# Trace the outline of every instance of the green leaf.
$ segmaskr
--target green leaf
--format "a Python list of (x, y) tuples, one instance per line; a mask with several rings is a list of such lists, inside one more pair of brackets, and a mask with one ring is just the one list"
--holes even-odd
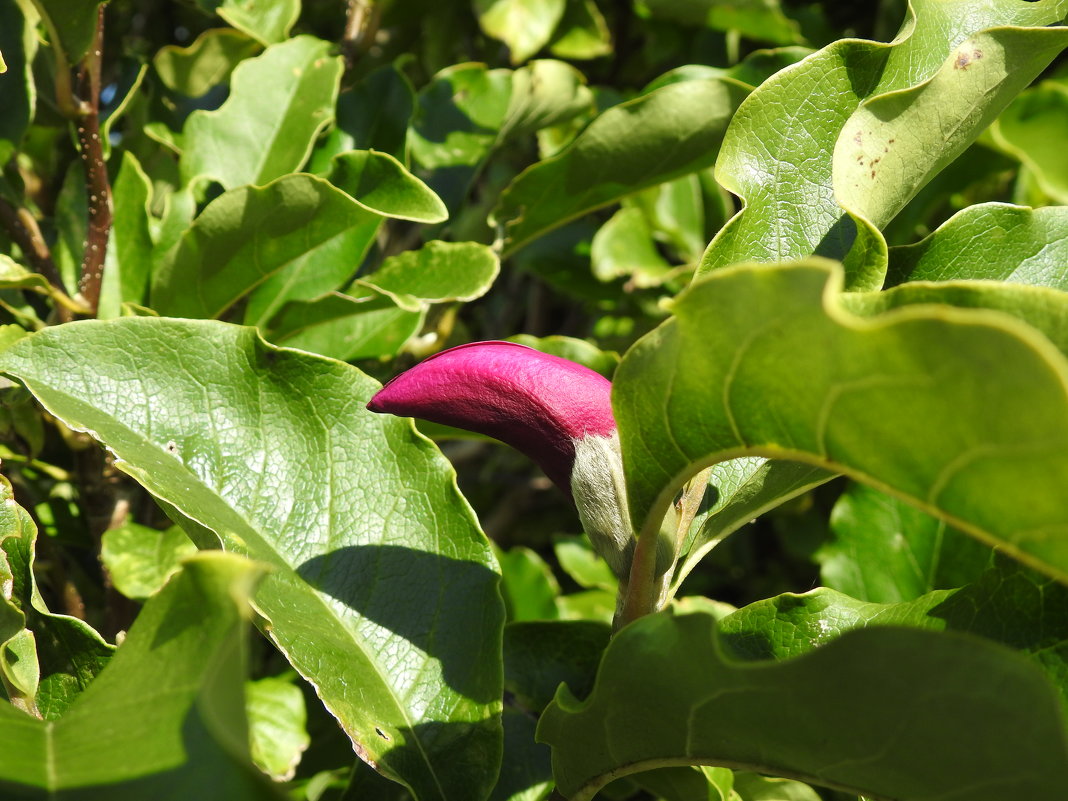
[(603, 589), (615, 592), (618, 588), (618, 580), (605, 560), (596, 553), (584, 537), (558, 537), (554, 540), (553, 549), (561, 568), (580, 586), (587, 589)]
[(606, 282), (623, 277), (628, 278), (628, 287), (645, 288), (658, 286), (673, 275), (672, 265), (660, 254), (653, 239), (653, 233), (641, 209), (631, 207), (618, 210), (598, 231), (591, 244), (591, 270), (598, 279)]
[(503, 578), (501, 588), (510, 621), (554, 620), (558, 617), (556, 602), (560, 589), (550, 567), (537, 553), (527, 547), (516, 546), (497, 555)]
[(734, 782), (734, 773), (726, 768), (692, 767), (654, 768), (634, 775), (630, 778), (642, 788), (651, 793), (660, 801), (731, 801), (737, 801), (739, 797), (731, 792)]
[(442, 201), (420, 180), (413, 175), (393, 155), (367, 150), (363, 151), (349, 151), (334, 158), (328, 176), (329, 181), (344, 191), (366, 209), (390, 217), (425, 223), (437, 223), (448, 219), (448, 213)]
[(889, 286), (909, 281), (948, 281), (962, 279), (982, 279), (1049, 287), (1068, 291), (1068, 271), (1063, 267), (1068, 261), (1068, 208), (1055, 206), (1037, 209), (998, 203), (972, 205), (958, 213), (919, 243), (891, 249), (887, 279)]
[(917, 0), (899, 38), (888, 44), (846, 39), (830, 45), (792, 68), (781, 71), (758, 88), (736, 114), (726, 134), (716, 170), (717, 181), (744, 200), (745, 206), (717, 235), (702, 258), (701, 273), (742, 261), (782, 261), (816, 255), (844, 260), (849, 288), (878, 289), (885, 270), (885, 242), (878, 232), (931, 177), (953, 160), (1042, 69), (1068, 42), (1068, 29), (1036, 27), (1062, 20), (1068, 7), (1062, 0), (1033, 3), (992, 2), (978, 9), (973, 3)]
[(26, 18), (18, 3), (13, 0), (6, 0), (0, 4), (0, 51), (4, 54), (0, 59), (0, 73), (6, 76), (0, 80), (0, 105), (5, 111), (0, 117), (0, 164), (6, 164), (20, 147), (23, 137), (33, 118), (36, 99), (36, 93), (32, 70), (32, 63), (37, 49), (36, 26)]
[(487, 794), (496, 776), (500, 751), (500, 634), (503, 617), (493, 554), (455, 486), (451, 466), (406, 420), (365, 412), (365, 403), (380, 386), (352, 366), (264, 344), (254, 330), (207, 321), (125, 318), (53, 327), (0, 353), (0, 368), (19, 377), (52, 413), (77, 430), (90, 430), (115, 454), (117, 463), (166, 505), (200, 547), (219, 547), (251, 556), (272, 567), (254, 599), (266, 633), (308, 681), (354, 742), (361, 757), (410, 787), (419, 800), (479, 798)]
[(1020, 95), (999, 117), (992, 130), (995, 141), (1030, 169), (1042, 190), (1059, 203), (1068, 203), (1068, 160), (1062, 148), (1057, 146), (1068, 133), (1068, 83), (1062, 79), (1046, 81)]
[[(350, 207), (344, 210), (343, 231), (333, 228), (323, 232), (327, 238), (284, 264), (255, 289), (246, 308), (244, 317), (245, 323), (264, 326), (290, 301), (308, 301), (339, 288), (351, 279), (372, 244), (385, 216), (423, 222), (443, 221), (447, 213), (440, 199), (421, 181), (409, 172), (391, 155), (370, 151), (350, 151), (334, 157), (324, 177), (345, 193), (364, 213)], [(295, 229), (290, 232), (290, 245), (300, 251), (300, 233)], [(335, 199), (327, 205), (341, 209)], [(290, 175), (294, 185), (303, 179)], [(266, 220), (270, 213), (269, 206), (263, 209)]]
[(836, 264), (814, 261), (794, 265), (737, 267), (699, 281), (673, 304), (674, 318), (638, 342), (623, 359), (614, 382), (613, 403), (620, 432), (632, 517), (645, 542), (652, 542), (676, 488), (701, 466), (747, 455), (806, 462), (883, 489), (1054, 576), (1068, 580), (1068, 509), (1058, 488), (1068, 477), (1067, 364), (1063, 356), (1033, 329), (1001, 313), (926, 305), (865, 320), (847, 313), (839, 297), (843, 276)]
[(744, 801), (821, 801), (820, 795), (808, 785), (792, 780), (769, 777), (749, 772), (738, 772), (734, 774), (733, 788)]
[(1059, 698), (1039, 669), (1005, 647), (964, 635), (889, 628), (854, 631), (801, 657), (784, 662), (748, 664), (728, 659), (711, 615), (656, 615), (641, 619), (618, 633), (607, 649), (592, 694), (583, 703), (561, 690), (539, 723), (538, 738), (553, 747), (553, 769), (559, 791), (573, 801), (586, 801), (610, 778), (667, 765), (693, 764), (742, 766), (763, 773), (785, 775), (852, 793), (904, 800), (956, 796), (974, 801), (1001, 801), (1008, 797), (1052, 801), (1061, 797), (1068, 774), (1064, 724)]
[(546, 45), (564, 13), (566, 0), (474, 0), (474, 6), (482, 30), (488, 35), (505, 43), (510, 50), (512, 62), (516, 64), (525, 61)]
[(861, 316), (870, 317), (898, 308), (936, 304), (965, 308), (986, 309), (1013, 316), (1039, 331), (1064, 354), (1068, 354), (1068, 293), (1048, 288), (990, 281), (966, 281), (910, 282), (882, 292), (850, 293), (841, 298), (843, 309)]
[(704, 202), (699, 174), (691, 174), (680, 179), (668, 182), (633, 195), (623, 201), (624, 207), (640, 209), (656, 240), (670, 246), (675, 253), (678, 261), (693, 264), (699, 260), (707, 243), (705, 235)]
[(210, 553), (195, 556), (164, 590), (145, 606), (107, 669), (60, 719), (48, 722), (33, 719), (9, 706), (0, 704), (0, 745), (6, 758), (0, 763), (0, 784), (5, 796), (23, 799), (141, 798), (278, 799), (278, 795), (248, 760), (247, 729), (241, 701), (245, 656), (244, 630), (249, 612), (249, 597), (260, 570), (248, 561), (230, 554)]
[(105, 0), (34, 0), (34, 6), (41, 15), (54, 46), (59, 45), (69, 65), (77, 65), (85, 55), (95, 35), (98, 16), (98, 8)]
[(280, 678), (266, 678), (245, 683), (246, 707), (249, 721), (251, 756), (256, 765), (275, 781), (287, 781), (292, 779), (304, 751), (308, 748), (310, 741), (306, 726), (307, 715), (302, 690), (290, 681)]
[(511, 95), (511, 72), (504, 69), (489, 70), (484, 64), (459, 64), (442, 70), (418, 94), (410, 135), (410, 145), (413, 157), (422, 165), (430, 169), (452, 166), (472, 166), (478, 164), (491, 149), (506, 115)]
[(1065, 612), (1068, 588), (1003, 558), (973, 583), (958, 589), (934, 591), (900, 603), (867, 603), (823, 587), (801, 595), (786, 594), (751, 604), (720, 621), (721, 640), (731, 656), (740, 659), (785, 659), (803, 654), (854, 629), (882, 626), (901, 626), (973, 634), (1011, 647), (1028, 656), (1045, 672), (1063, 697), (1068, 701), (1068, 616)]
[(340, 94), (337, 102), (335, 126), (316, 147), (309, 172), (327, 171), (329, 158), (350, 150), (373, 150), (388, 153), (404, 163), (408, 161), (407, 130), (414, 108), (414, 90), (405, 75), (394, 64), (377, 68), (353, 88)]
[(46, 720), (55, 720), (76, 700), (108, 663), (114, 650), (94, 629), (82, 620), (50, 612), (38, 588), (34, 572), (37, 530), (30, 515), (15, 502), (8, 478), (0, 476), (0, 575), (3, 582), (0, 609), (0, 633), (12, 637), (23, 627), (33, 632), (40, 678), (34, 700), (37, 713)]
[(163, 84), (171, 90), (190, 97), (199, 97), (215, 86), (227, 82), (231, 74), (240, 62), (255, 55), (262, 49), (262, 45), (254, 39), (237, 30), (224, 28), (204, 30), (188, 47), (169, 45), (160, 49), (153, 58), (153, 65)]
[(447, 242), (432, 240), (418, 250), (406, 251), (386, 259), (375, 272), (355, 282), (355, 286), (370, 287), (388, 296), (402, 307), (412, 311), (420, 310), (431, 304), (455, 301), (470, 301), (482, 296), (488, 291), (499, 273), (499, 260), (492, 248), (473, 242)]
[(270, 46), (260, 56), (243, 61), (232, 73), (230, 95), (222, 107), (213, 111), (198, 110), (190, 114), (183, 129), (184, 147), (180, 163), (182, 179), (186, 183), (198, 178), (214, 179), (228, 189), (250, 184), (262, 185), (298, 169), (306, 159), (318, 134), (333, 118), (342, 66), (340, 58), (330, 55), (331, 44), (311, 36), (300, 36), (284, 43)]
[(110, 529), (102, 535), (101, 560), (108, 571), (112, 583), (117, 590), (129, 598), (142, 600), (154, 594), (163, 586), (170, 575), (178, 570), (182, 560), (196, 552), (196, 547), (179, 527), (172, 527), (162, 531), (131, 523), (118, 528)]
[[(290, 298), (310, 291), (312, 297), (347, 279), (357, 265), (352, 262), (353, 249), (365, 248), (382, 218), (324, 179), (305, 174), (291, 174), (262, 187), (242, 187), (225, 193), (210, 203), (181, 237), (153, 276), (150, 306), (164, 315), (211, 318), (224, 314), (234, 303), (277, 273), (288, 270), (256, 310), (262, 317), (263, 307), (285, 291)], [(332, 285), (320, 288), (321, 275), (304, 276), (315, 268), (323, 272)], [(294, 286), (306, 280), (311, 282), (311, 288)]]
[(537, 60), (517, 70), (489, 69), (484, 64), (462, 64), (442, 70), (419, 94), (417, 110), (412, 122), (410, 141), (414, 157), (426, 168), (478, 165), (494, 147), (508, 140), (568, 121), (589, 110), (593, 104), (592, 94), (585, 84), (585, 77), (572, 66), (553, 60)]
[(268, 333), (271, 340), (293, 347), (344, 361), (394, 356), (399, 353), (407, 341), (419, 331), (426, 313), (403, 308), (387, 295), (367, 288), (359, 298), (335, 291), (310, 301), (295, 301), (287, 303), (269, 322)]
[(567, 0), (564, 13), (553, 35), (549, 45), (550, 52), (560, 58), (578, 60), (591, 59), (611, 54), (612, 50), (612, 38), (607, 24), (594, 0)]
[(284, 41), (300, 15), (301, 4), (300, 0), (273, 0), (269, 2), (254, 2), (254, 0), (196, 0), (197, 5), (206, 11), (215, 13), (229, 24), (266, 45)]
[(152, 268), (152, 255), (153, 245), (149, 228), (149, 206), (152, 189), (151, 181), (132, 152), (124, 150), (119, 171), (112, 185), (113, 215), (114, 221), (111, 229), (101, 289), (98, 316), (102, 320), (120, 316), (123, 303), (140, 303), (144, 301)]
[(559, 155), (533, 165), (518, 176), (503, 193), (493, 213), (494, 223), (503, 227), (506, 236), (505, 253), (510, 254), (532, 239), (584, 213), (616, 201), (629, 194), (713, 165), (727, 123), (747, 91), (733, 82), (696, 80), (666, 86), (643, 96), (611, 108), (599, 116)]
[(890, 603), (911, 600), (936, 589), (954, 588), (970, 582), (985, 570), (991, 557), (989, 548), (898, 499), (863, 485), (852, 484), (836, 503), (831, 518), (833, 537), (817, 554), (823, 580), (827, 586), (863, 601)]
[(689, 25), (704, 26), (721, 31), (735, 31), (750, 39), (784, 45), (794, 44), (802, 41), (797, 23), (784, 14), (777, 0), (664, 0), (639, 0), (639, 6), (643, 12), (657, 19), (663, 19)]

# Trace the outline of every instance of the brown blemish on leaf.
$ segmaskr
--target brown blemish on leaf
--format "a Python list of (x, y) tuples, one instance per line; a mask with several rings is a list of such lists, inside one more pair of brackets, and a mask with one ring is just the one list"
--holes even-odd
[(959, 53), (954, 63), (954, 68), (960, 70), (966, 69), (974, 62), (983, 58), (983, 51), (976, 49), (970, 53), (964, 52)]

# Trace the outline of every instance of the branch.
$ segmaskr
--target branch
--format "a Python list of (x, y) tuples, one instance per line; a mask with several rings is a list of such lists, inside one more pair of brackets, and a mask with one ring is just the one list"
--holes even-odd
[(58, 299), (67, 299), (69, 303), (59, 302), (55, 306), (57, 318), (61, 322), (70, 322), (73, 318), (70, 308), (73, 304), (68, 298), (60, 275), (53, 260), (49, 246), (45, 240), (34, 216), (26, 208), (17, 208), (0, 196), (0, 222), (25, 255), (35, 271), (42, 275), (53, 287)]
[(82, 111), (75, 120), (80, 156), (84, 165), (89, 206), (87, 239), (79, 284), (79, 291), (86, 304), (95, 315), (98, 306), (108, 241), (112, 224), (112, 196), (100, 137), (99, 106), (104, 16), (104, 6), (99, 7), (96, 35), (82, 65), (82, 86), (88, 92), (89, 101), (81, 104)]

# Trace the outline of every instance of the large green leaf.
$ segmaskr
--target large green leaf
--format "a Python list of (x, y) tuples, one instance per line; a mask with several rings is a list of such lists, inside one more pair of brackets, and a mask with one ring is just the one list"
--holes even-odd
[(878, 232), (934, 174), (955, 158), (1068, 42), (1067, 29), (1037, 27), (1060, 21), (1068, 11), (1064, 0), (1023, 3), (995, 0), (977, 7), (975, 2), (916, 0), (899, 38), (889, 45), (851, 39), (836, 42), (763, 83), (738, 110), (725, 136), (715, 175), (722, 185), (742, 198), (746, 206), (714, 239), (702, 261), (701, 272), (743, 261), (782, 261), (816, 254), (845, 261), (849, 287), (876, 289), (883, 283), (886, 244)]
[(190, 97), (199, 97), (218, 84), (228, 81), (231, 74), (241, 61), (256, 54), (262, 47), (259, 42), (236, 30), (223, 28), (207, 30), (200, 34), (193, 43), (186, 47), (171, 45), (161, 48), (154, 57), (152, 62), (157, 74), (167, 88)]
[(269, 677), (246, 683), (246, 706), (248, 713), (250, 729), (250, 746), (252, 759), (263, 771), (277, 781), (292, 780), (302, 755), (311, 742), (306, 728), (307, 716), (303, 694), (300, 688), (292, 682), (281, 678)]
[(0, 703), (0, 787), (5, 798), (29, 799), (175, 799), (280, 799), (280, 795), (249, 761), (242, 687), (245, 669), (245, 630), (253, 584), (261, 571), (252, 563), (237, 556), (215, 552), (195, 556), (141, 612), (110, 664), (67, 712), (56, 721), (40, 721)]
[(979, 576), (975, 582), (958, 589), (933, 591), (900, 603), (867, 603), (823, 587), (801, 595), (786, 594), (751, 604), (719, 621), (720, 640), (731, 655), (743, 659), (782, 659), (798, 656), (855, 629), (877, 626), (905, 626), (940, 631), (945, 630), (973, 634), (1007, 645), (1028, 655), (1047, 675), (1064, 698), (1068, 702), (1068, 588), (1003, 558), (998, 565)]
[(993, 128), (995, 140), (1032, 171), (1040, 187), (1059, 203), (1068, 203), (1068, 157), (1060, 144), (1068, 133), (1068, 81), (1062, 79), (1046, 81), (1020, 95), (1001, 115)]
[(513, 63), (519, 63), (528, 59), (546, 44), (564, 13), (566, 0), (473, 0), (480, 25), (486, 34), (503, 42), (508, 45)]
[(266, 631), (339, 720), (363, 758), (411, 788), (420, 800), (482, 798), (493, 784), (500, 756), (500, 640), (503, 617), (493, 557), (466, 504), (456, 492), (452, 470), (431, 444), (415, 433), (409, 421), (364, 411), (378, 384), (348, 365), (264, 344), (254, 330), (208, 321), (128, 318), (53, 327), (0, 354), (0, 368), (18, 376), (50, 411), (73, 428), (91, 431), (115, 454), (118, 464), (169, 507), (200, 547), (220, 547), (251, 556), (272, 566), (254, 599)]
[(1043, 673), (1024, 657), (1000, 645), (964, 635), (892, 628), (853, 631), (806, 655), (780, 663), (734, 661), (711, 616), (655, 614), (622, 629), (608, 647), (592, 693), (583, 703), (562, 689), (539, 722), (538, 738), (551, 745), (558, 790), (572, 801), (586, 801), (610, 778), (656, 767), (685, 764), (724, 765), (795, 778), (857, 794), (900, 801), (933, 801), (940, 798), (995, 801), (1011, 798), (1058, 801), (1068, 780), (1068, 747), (1061, 703)]
[(356, 281), (356, 287), (370, 287), (393, 298), (400, 306), (414, 310), (430, 304), (454, 301), (470, 301), (482, 296), (488, 291), (499, 273), (499, 259), (491, 248), (475, 242), (447, 242), (431, 240), (418, 250), (406, 251), (386, 259), (375, 272)]
[(958, 213), (918, 244), (891, 248), (887, 281), (891, 285), (909, 281), (945, 281), (963, 279), (983, 279), (1050, 287), (1068, 291), (1068, 208), (1055, 206), (1037, 209), (998, 203), (972, 205)]
[(512, 252), (532, 239), (584, 213), (616, 201), (629, 194), (713, 165), (728, 122), (748, 90), (735, 81), (693, 80), (668, 85), (601, 113), (561, 154), (528, 168), (504, 191), (493, 213), (495, 224), (502, 226), (506, 237), (505, 252)]
[(308, 156), (317, 135), (333, 117), (342, 65), (338, 57), (330, 55), (331, 44), (311, 36), (300, 36), (286, 42), (268, 47), (262, 55), (242, 62), (232, 73), (230, 97), (218, 110), (197, 111), (190, 115), (183, 129), (183, 150), (180, 165), (184, 182), (207, 177), (230, 189), (249, 184), (261, 185), (299, 168)]
[[(1048, 573), (1068, 581), (1068, 506), (1060, 489), (1068, 476), (1068, 364), (1061, 353), (1033, 329), (1000, 312), (924, 304), (864, 320), (847, 313), (841, 301), (842, 272), (836, 265), (817, 260), (793, 265), (740, 267), (716, 273), (697, 283), (671, 306), (675, 317), (638, 342), (624, 358), (614, 380), (613, 403), (619, 427), (633, 521), (642, 534), (639, 550), (650, 547), (676, 488), (701, 466), (749, 455), (806, 462), (883, 489)], [(1040, 294), (1032, 308), (1036, 316), (1057, 314)], [(1051, 290), (1017, 287), (1027, 292), (1064, 296)]]

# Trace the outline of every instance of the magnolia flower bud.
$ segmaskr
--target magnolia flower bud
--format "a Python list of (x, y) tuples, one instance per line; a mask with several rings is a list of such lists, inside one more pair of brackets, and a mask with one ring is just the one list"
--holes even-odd
[(611, 383), (599, 374), (573, 362), (515, 343), (494, 341), (466, 344), (438, 353), (391, 380), (367, 404), (370, 411), (420, 418), (488, 435), (516, 448), (532, 459), (575, 502), (581, 521), (593, 545), (622, 579), (627, 575), (634, 540), (629, 521), (618, 438), (610, 401)]

